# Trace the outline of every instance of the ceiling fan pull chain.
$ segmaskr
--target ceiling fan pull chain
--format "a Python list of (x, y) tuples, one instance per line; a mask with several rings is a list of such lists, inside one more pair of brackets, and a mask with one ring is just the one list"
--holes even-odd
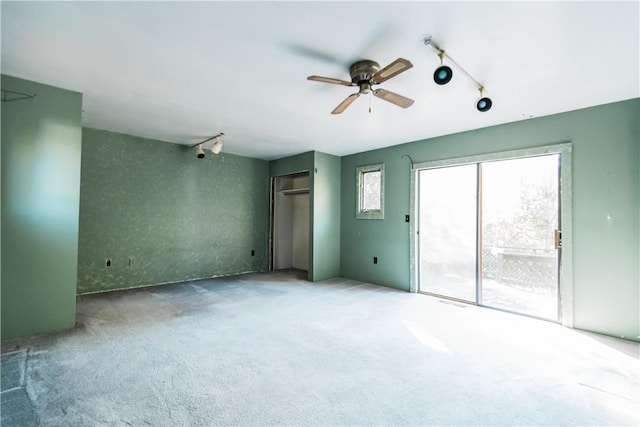
[(371, 109), (372, 92), (369, 92), (369, 112), (370, 114), (372, 110)]

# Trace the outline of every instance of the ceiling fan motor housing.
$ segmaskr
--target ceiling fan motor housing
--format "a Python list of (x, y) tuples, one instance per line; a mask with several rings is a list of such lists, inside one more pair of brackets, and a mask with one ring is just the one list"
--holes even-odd
[(359, 94), (368, 94), (371, 90), (372, 81), (371, 80), (372, 76), (380, 70), (380, 66), (377, 62), (370, 60), (362, 60), (354, 63), (350, 68), (350, 75), (353, 83), (358, 85), (360, 88)]

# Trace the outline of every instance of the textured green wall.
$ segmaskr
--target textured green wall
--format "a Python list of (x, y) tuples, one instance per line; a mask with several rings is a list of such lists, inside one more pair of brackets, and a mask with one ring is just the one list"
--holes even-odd
[[(210, 153), (203, 159), (197, 159), (192, 148), (105, 131), (85, 128), (83, 138), (78, 279), (78, 293), (128, 288), (268, 269), (268, 231), (269, 187), (268, 162), (224, 153), (216, 156)], [(112, 267), (105, 267), (105, 259), (112, 259)]]
[(2, 103), (2, 176), (1, 301), (2, 339), (47, 332), (74, 327), (75, 322), (75, 297), (77, 266), (78, 216), (80, 188), (81, 134), (81, 118), (82, 98), (81, 94), (2, 75), (1, 88), (37, 95), (32, 99)]
[(340, 173), (341, 165), (339, 157), (314, 151), (276, 160), (270, 162), (270, 177), (286, 175), (309, 170), (310, 200), (310, 253), (308, 280), (317, 281), (339, 276), (340, 272)]
[[(574, 326), (578, 328), (639, 340), (640, 330), (640, 269), (640, 211), (639, 131), (640, 99), (627, 101), (405, 144), (348, 156), (342, 158), (341, 235), (341, 276), (408, 290), (410, 281), (409, 248), (410, 243), (409, 224), (404, 222), (404, 215), (410, 213), (410, 161), (402, 155), (408, 154), (417, 162), (445, 159), (540, 146), (569, 141), (573, 144), (572, 182), (573, 190), (573, 271)], [(355, 167), (385, 162), (385, 220), (355, 220)], [(379, 256), (379, 264), (372, 265), (372, 256)]]

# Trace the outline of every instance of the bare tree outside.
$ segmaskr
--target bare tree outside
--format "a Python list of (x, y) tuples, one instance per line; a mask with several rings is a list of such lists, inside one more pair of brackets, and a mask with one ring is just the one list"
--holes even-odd
[(558, 269), (558, 257), (554, 245), (554, 232), (558, 227), (559, 177), (559, 155), (554, 155), (541, 156), (492, 162), (482, 164), (482, 303), (488, 305), (551, 319), (557, 319)]

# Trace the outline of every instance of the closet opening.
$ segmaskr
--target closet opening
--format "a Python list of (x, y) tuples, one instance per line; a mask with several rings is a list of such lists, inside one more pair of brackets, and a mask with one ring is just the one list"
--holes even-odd
[(309, 172), (305, 171), (288, 175), (273, 177), (271, 181), (270, 270), (296, 269), (305, 271), (309, 270), (310, 215), (309, 190)]

